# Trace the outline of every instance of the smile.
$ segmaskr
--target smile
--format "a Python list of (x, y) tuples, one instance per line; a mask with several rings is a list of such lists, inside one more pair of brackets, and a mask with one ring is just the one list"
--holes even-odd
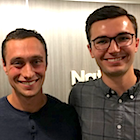
[(110, 62), (120, 61), (121, 60), (125, 58), (126, 57), (121, 57), (117, 58), (105, 59), (106, 60)]
[(21, 83), (25, 85), (32, 85), (39, 80), (37, 79), (38, 80), (30, 81), (18, 81)]

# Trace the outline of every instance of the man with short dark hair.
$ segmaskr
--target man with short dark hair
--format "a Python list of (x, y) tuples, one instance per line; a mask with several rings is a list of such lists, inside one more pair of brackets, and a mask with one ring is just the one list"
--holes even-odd
[(8, 34), (2, 44), (2, 52), (3, 66), (4, 70), (7, 75), (12, 88), (12, 93), (9, 95), (0, 99), (0, 140), (81, 140), (80, 127), (75, 109), (74, 108), (47, 94), (43, 94), (42, 87), (45, 78), (45, 74), (47, 67), (47, 49), (45, 41), (41, 35), (35, 31), (31, 30), (21, 29), (16, 29)]
[(74, 86), (70, 94), (69, 102), (75, 107), (78, 113), (82, 129), (82, 136), (83, 140), (136, 140), (140, 139), (140, 135), (139, 131), (140, 125), (139, 121), (140, 119), (140, 84), (139, 77), (140, 79), (140, 74), (139, 70), (134, 70), (133, 65), (134, 58), (135, 54), (138, 50), (139, 40), (137, 37), (137, 25), (135, 17), (122, 8), (117, 6), (105, 6), (98, 9), (91, 13), (87, 19), (86, 24), (86, 32), (88, 43), (87, 47), (90, 53), (91, 57), (95, 59), (100, 69), (102, 74), (101, 78), (94, 80), (89, 80), (88, 82), (78, 83)]

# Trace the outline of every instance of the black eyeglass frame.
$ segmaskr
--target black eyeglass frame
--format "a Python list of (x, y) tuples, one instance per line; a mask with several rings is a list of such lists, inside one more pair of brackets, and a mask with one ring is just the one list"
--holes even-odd
[[(129, 33), (129, 32), (123, 32), (123, 33), (120, 33), (114, 37), (107, 37), (107, 36), (102, 36), (100, 37), (100, 36), (92, 40), (91, 41), (90, 43), (92, 43), (93, 42), (94, 44), (93, 43), (94, 46), (97, 50), (105, 50), (109, 48), (112, 40), (114, 40), (118, 47), (127, 47), (127, 46), (130, 46), (133, 43), (133, 37), (135, 34)], [(131, 40), (132, 40), (130, 44), (125, 46), (119, 46), (116, 40), (116, 39), (119, 35), (125, 35), (125, 34), (128, 34), (132, 36)], [(95, 42), (96, 40), (100, 38), (105, 38), (105, 37), (107, 38), (110, 39), (109, 46), (105, 48), (102, 49), (100, 49), (96, 47)], [(91, 46), (91, 47), (93, 47)], [(91, 45), (91, 44), (90, 44)]]

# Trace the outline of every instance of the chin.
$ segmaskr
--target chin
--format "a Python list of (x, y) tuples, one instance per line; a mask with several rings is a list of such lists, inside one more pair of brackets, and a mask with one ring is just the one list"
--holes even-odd
[(26, 98), (30, 98), (35, 96), (40, 92), (35, 92), (31, 91), (33, 92), (29, 91), (31, 92), (22, 92), (21, 95)]
[(113, 77), (116, 77), (124, 75), (126, 72), (127, 71), (121, 70), (116, 70), (114, 71), (106, 72), (106, 75)]

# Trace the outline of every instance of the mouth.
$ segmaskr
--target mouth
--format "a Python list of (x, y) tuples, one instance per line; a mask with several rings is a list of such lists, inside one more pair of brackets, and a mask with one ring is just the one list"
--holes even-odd
[(21, 83), (25, 85), (29, 85), (27, 86), (32, 85), (38, 81), (38, 78), (37, 80), (31, 81), (18, 81)]
[(112, 58), (105, 59), (106, 61), (113, 62), (119, 61), (125, 58), (125, 55), (124, 57)]

